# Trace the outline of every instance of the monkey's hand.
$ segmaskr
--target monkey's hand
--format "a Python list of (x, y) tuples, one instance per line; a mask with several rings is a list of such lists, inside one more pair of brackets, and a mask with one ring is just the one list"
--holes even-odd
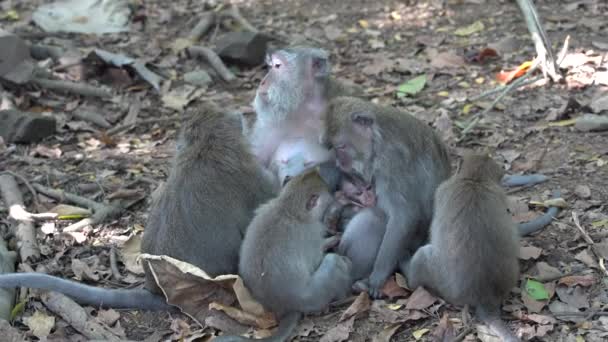
[(368, 291), (370, 296), (375, 299), (379, 299), (383, 297), (382, 289), (389, 275), (387, 272), (380, 272), (375, 267), (370, 276), (368, 284), (369, 288)]
[(340, 237), (334, 235), (324, 240), (323, 248), (323, 252), (326, 253), (335, 248), (339, 245), (340, 241)]

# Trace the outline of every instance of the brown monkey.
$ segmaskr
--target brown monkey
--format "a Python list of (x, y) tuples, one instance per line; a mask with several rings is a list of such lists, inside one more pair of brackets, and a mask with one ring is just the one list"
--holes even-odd
[(366, 184), (374, 184), (377, 197), (377, 206), (387, 217), (386, 227), (369, 280), (369, 292), (374, 297), (380, 297), (383, 284), (401, 261), (410, 257), (419, 246), (426, 242), (432, 214), (434, 191), (440, 183), (450, 176), (450, 162), (446, 148), (437, 135), (430, 127), (409, 114), (352, 97), (339, 97), (330, 102), (325, 120), (326, 128), (321, 141), (335, 150), (338, 167), (344, 172), (359, 178)]
[[(333, 300), (339, 299), (349, 294), (351, 283), (351, 263), (346, 257), (331, 253), (323, 253), (325, 242), (324, 235), (326, 228), (321, 222), (325, 213), (334, 200), (328, 190), (327, 186), (316, 171), (312, 170), (291, 179), (280, 192), (279, 196), (260, 207), (248, 228), (241, 250), (239, 273), (253, 296), (266, 308), (276, 313), (280, 320), (277, 334), (262, 341), (286, 341), (303, 313), (308, 313), (322, 310)], [(222, 336), (214, 340), (219, 342), (251, 340), (238, 336)]]
[[(212, 276), (237, 273), (240, 247), (246, 229), (254, 214), (254, 210), (273, 195), (269, 182), (264, 176), (254, 157), (249, 151), (241, 132), (238, 116), (225, 114), (212, 106), (184, 123), (177, 144), (177, 153), (168, 179), (158, 199), (153, 203), (142, 241), (142, 252), (159, 255), (167, 255), (200, 267)], [(118, 308), (168, 309), (163, 297), (148, 292), (161, 293), (152, 276), (146, 268), (146, 290), (113, 290), (98, 288), (43, 274), (25, 273), (0, 275), (0, 287), (10, 287), (21, 286), (48, 289), (63, 293), (85, 304)]]
[(458, 305), (470, 305), (476, 307), (476, 314), (493, 329), (505, 341), (518, 341), (500, 319), (500, 305), (511, 289), (516, 285), (519, 275), (518, 255), (519, 251), (519, 242), (518, 231), (507, 211), (507, 198), (499, 183), (505, 171), (488, 156), (467, 154), (456, 174), (439, 186), (435, 198), (435, 211), (431, 227), (430, 243), (420, 248), (411, 260), (402, 263), (402, 271), (407, 277), (409, 285), (413, 288), (424, 286), (436, 292), (449, 302)]
[(358, 89), (344, 85), (330, 77), (329, 53), (321, 49), (306, 47), (293, 47), (276, 51), (268, 55), (266, 61), (269, 67), (268, 72), (259, 85), (253, 104), (256, 114), (256, 119), (245, 119), (251, 127), (247, 131), (254, 153), (262, 165), (274, 174), (276, 184), (285, 184), (285, 177), (292, 177), (311, 167), (333, 158), (327, 149), (321, 146), (318, 141), (322, 126), (321, 117), (330, 99), (340, 95), (354, 95), (360, 93)]

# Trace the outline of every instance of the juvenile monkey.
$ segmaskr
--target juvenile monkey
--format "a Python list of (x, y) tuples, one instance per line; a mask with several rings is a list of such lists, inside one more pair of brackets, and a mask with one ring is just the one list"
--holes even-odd
[[(239, 273), (255, 299), (259, 301), (265, 308), (275, 312), (280, 320), (277, 334), (261, 341), (286, 341), (303, 313), (309, 313), (322, 310), (333, 300), (339, 299), (349, 294), (351, 283), (351, 263), (346, 257), (331, 253), (323, 253), (325, 242), (324, 234), (326, 227), (320, 222), (328, 208), (334, 200), (328, 190), (327, 186), (316, 171), (312, 170), (304, 173), (290, 180), (281, 191), (278, 197), (261, 206), (248, 228), (241, 250)], [(252, 340), (239, 336), (221, 336), (215, 339), (219, 342)]]
[(330, 77), (329, 55), (325, 50), (307, 47), (293, 47), (276, 51), (268, 55), (266, 61), (270, 69), (260, 83), (253, 104), (256, 114), (255, 119), (245, 119), (252, 126), (247, 131), (254, 153), (261, 164), (274, 174), (276, 184), (284, 184), (286, 177), (292, 177), (317, 164), (333, 159), (331, 153), (319, 144), (319, 136), (322, 126), (321, 117), (329, 100), (339, 95), (354, 95), (360, 91), (337, 81)]
[(434, 191), (440, 183), (450, 176), (450, 162), (446, 148), (437, 135), (430, 127), (412, 116), (395, 109), (384, 107), (352, 97), (339, 97), (330, 102), (325, 120), (326, 128), (322, 140), (327, 147), (333, 148), (336, 154), (338, 167), (345, 173), (363, 180), (364, 184), (374, 184), (377, 197), (377, 206), (386, 216), (386, 227), (369, 279), (369, 293), (376, 298), (380, 297), (382, 285), (402, 260), (409, 258), (418, 247), (427, 241), (428, 229), (432, 215)]
[[(169, 177), (158, 199), (153, 202), (142, 242), (142, 252), (157, 255), (167, 255), (200, 267), (212, 276), (237, 273), (240, 247), (246, 229), (254, 214), (254, 210), (273, 195), (269, 181), (264, 176), (254, 157), (250, 152), (242, 135), (238, 116), (226, 114), (211, 106), (184, 123), (177, 142), (178, 148)], [(162, 309), (170, 307), (164, 301), (149, 269), (145, 268), (146, 274), (146, 289), (132, 290), (112, 290), (94, 287), (44, 274), (32, 273), (0, 274), (0, 287), (19, 287), (42, 288), (63, 293), (84, 304), (117, 308)]]
[(504, 172), (489, 156), (467, 154), (456, 174), (439, 186), (435, 198), (435, 213), (432, 220), (430, 243), (420, 248), (411, 260), (402, 263), (402, 272), (406, 275), (410, 287), (424, 286), (436, 292), (449, 302), (458, 305), (470, 305), (475, 307), (478, 317), (485, 322), (505, 341), (519, 341), (500, 320), (500, 305), (511, 289), (516, 285), (519, 275), (518, 255), (519, 251), (519, 241), (517, 228), (507, 211), (507, 199), (500, 182)]

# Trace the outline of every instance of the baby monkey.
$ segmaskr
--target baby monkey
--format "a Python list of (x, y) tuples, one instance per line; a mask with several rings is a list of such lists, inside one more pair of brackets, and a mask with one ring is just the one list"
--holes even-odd
[(450, 178), (438, 187), (435, 197), (435, 210), (431, 226), (430, 243), (420, 248), (409, 261), (402, 263), (402, 271), (406, 276), (411, 288), (424, 286), (434, 291), (451, 303), (457, 305), (470, 305), (475, 307), (477, 316), (491, 328), (503, 341), (520, 341), (509, 330), (500, 318), (500, 308), (502, 301), (517, 283), (519, 276), (518, 254), (519, 250), (518, 231), (507, 211), (507, 198), (500, 184), (504, 171), (488, 155), (465, 154), (458, 171)]
[[(286, 341), (303, 313), (309, 313), (323, 310), (331, 301), (343, 298), (349, 294), (351, 285), (351, 263), (348, 258), (334, 253), (324, 253), (326, 227), (321, 221), (334, 200), (328, 189), (326, 184), (316, 170), (310, 170), (289, 180), (282, 189), (278, 197), (259, 207), (253, 220), (249, 226), (243, 242), (240, 259), (239, 272), (244, 282), (254, 297), (266, 308), (274, 312), (280, 320), (277, 334), (262, 341)], [(239, 336), (220, 336), (214, 341), (223, 342), (252, 340)]]

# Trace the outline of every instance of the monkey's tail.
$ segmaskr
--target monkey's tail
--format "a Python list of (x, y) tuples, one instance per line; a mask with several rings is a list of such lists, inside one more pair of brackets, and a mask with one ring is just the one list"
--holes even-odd
[[(518, 230), (521, 236), (525, 236), (540, 230), (549, 224), (558, 213), (560, 209), (559, 207), (550, 207), (546, 213), (535, 219), (531, 221), (518, 224)], [(552, 195), (552, 199), (560, 198), (561, 194), (559, 190), (554, 190)]]
[(13, 273), (0, 275), (0, 288), (7, 288), (22, 287), (42, 289), (58, 292), (66, 295), (81, 304), (103, 307), (122, 309), (163, 310), (169, 310), (175, 307), (166, 303), (163, 297), (152, 293), (145, 289), (108, 289), (91, 286), (49, 275), (41, 273)]
[(281, 318), (276, 334), (266, 338), (258, 339), (252, 339), (240, 336), (228, 335), (224, 335), (217, 337), (212, 341), (216, 342), (244, 342), (248, 341), (273, 342), (284, 342), (288, 341), (290, 336), (292, 332), (296, 327), (298, 323), (302, 316), (302, 314), (298, 312), (293, 312), (287, 314)]

